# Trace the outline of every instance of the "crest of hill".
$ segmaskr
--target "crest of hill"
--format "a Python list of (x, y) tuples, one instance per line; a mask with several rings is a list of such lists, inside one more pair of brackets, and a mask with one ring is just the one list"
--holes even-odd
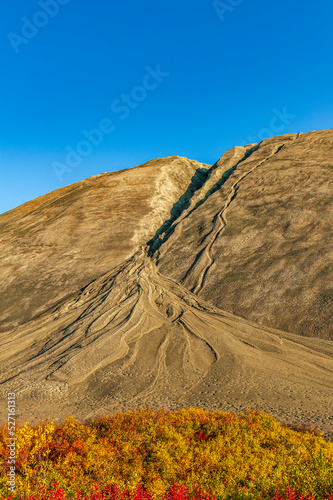
[(27, 321), (38, 315), (57, 302), (126, 260), (152, 237), (158, 228), (168, 216), (173, 206), (186, 190), (197, 170), (208, 166), (181, 157), (171, 156), (166, 158), (156, 159), (131, 169), (101, 174), (57, 190), (26, 203), (0, 216), (0, 248), (1, 252), (0, 271), (0, 301), (1, 305), (0, 330), (4, 330)]

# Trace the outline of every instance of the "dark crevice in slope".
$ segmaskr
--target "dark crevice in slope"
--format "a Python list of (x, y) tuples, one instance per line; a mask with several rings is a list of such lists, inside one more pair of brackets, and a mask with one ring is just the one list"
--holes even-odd
[(181, 284), (185, 284), (184, 283), (186, 279), (191, 273), (193, 271), (197, 264), (200, 260), (206, 248), (207, 247), (204, 247), (198, 252), (193, 262), (186, 272), (182, 279), (180, 281)]
[(186, 191), (173, 206), (170, 212), (170, 218), (166, 221), (163, 224), (156, 232), (153, 238), (147, 242), (148, 248), (148, 256), (151, 258), (164, 242), (169, 238), (173, 231), (173, 224), (190, 205), (193, 196), (195, 192), (202, 188), (209, 177), (210, 169), (200, 168), (196, 170)]
[[(285, 143), (277, 148), (277, 150), (240, 177), (231, 187), (231, 191), (224, 207), (215, 215), (215, 220), (218, 225), (214, 227), (212, 237), (208, 244), (200, 251), (195, 260), (195, 262), (190, 269), (192, 270), (201, 258), (205, 258), (206, 262), (202, 271), (199, 276), (196, 284), (191, 289), (191, 293), (198, 294), (202, 289), (207, 275), (215, 260), (212, 255), (211, 252), (212, 247), (218, 238), (225, 229), (227, 225), (227, 221), (225, 215), (231, 204), (236, 197), (241, 183), (243, 180), (268, 161), (274, 156), (278, 154), (281, 149), (285, 147)], [(190, 271), (189, 270), (181, 281), (183, 283), (189, 275)]]
[[(177, 220), (190, 205), (192, 198), (196, 191), (200, 190), (210, 177), (213, 172), (218, 166), (218, 161), (209, 169), (205, 169), (201, 168), (196, 171), (187, 190), (174, 205), (170, 213), (170, 217), (156, 232), (153, 238), (147, 242), (148, 248), (148, 256), (153, 257), (155, 253), (170, 237), (173, 233), (177, 224)], [(243, 162), (254, 152), (258, 149), (261, 143), (246, 151), (244, 157), (232, 167), (223, 173), (221, 178), (206, 194), (202, 199), (197, 202), (193, 209), (191, 209), (185, 218), (187, 218), (215, 192), (221, 188), (239, 165), (239, 164)]]
[[(261, 143), (259, 143), (251, 149), (246, 150), (244, 157), (240, 160), (231, 168), (224, 172), (221, 178), (206, 194), (202, 200), (198, 201), (193, 209), (188, 213), (187, 217), (189, 216), (213, 194), (221, 188), (237, 168), (240, 164), (246, 160), (259, 148)], [(218, 163), (214, 164), (209, 173), (209, 177), (213, 171), (218, 167)]]

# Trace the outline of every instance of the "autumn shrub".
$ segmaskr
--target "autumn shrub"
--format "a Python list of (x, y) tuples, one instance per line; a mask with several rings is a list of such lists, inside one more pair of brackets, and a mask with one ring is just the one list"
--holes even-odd
[[(16, 489), (12, 496), (13, 500), (22, 498), (56, 500), (73, 498), (79, 500), (99, 500), (116, 499), (146, 500), (150, 499), (185, 500), (189, 499), (250, 500), (282, 499), (301, 500), (305, 499), (326, 500), (333, 489), (333, 443), (326, 442), (322, 436), (308, 431), (298, 432), (288, 427), (261, 411), (252, 411), (239, 415), (217, 411), (209, 412), (194, 408), (172, 412), (163, 409), (155, 412), (149, 409), (118, 414), (105, 417), (84, 424), (72, 419), (67, 419), (60, 425), (50, 422), (36, 426), (25, 425), (17, 429)], [(0, 450), (2, 461), (6, 462), (6, 428), (4, 424), (0, 429)], [(6, 468), (4, 466), (0, 480), (0, 496), (8, 499)]]

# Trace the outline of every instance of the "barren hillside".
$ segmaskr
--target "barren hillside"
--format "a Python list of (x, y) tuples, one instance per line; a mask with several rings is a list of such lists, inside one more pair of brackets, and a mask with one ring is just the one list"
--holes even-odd
[(177, 157), (154, 160), (134, 169), (99, 175), (41, 197), (0, 216), (1, 264), (0, 384), (4, 392), (16, 392), (21, 419), (60, 418), (70, 415), (87, 419), (100, 414), (142, 406), (178, 408), (194, 406), (242, 411), (248, 408), (261, 408), (283, 421), (309, 423), (333, 437), (333, 348), (332, 309), (333, 252), (332, 173), (333, 130), (278, 137), (228, 151), (213, 167)]

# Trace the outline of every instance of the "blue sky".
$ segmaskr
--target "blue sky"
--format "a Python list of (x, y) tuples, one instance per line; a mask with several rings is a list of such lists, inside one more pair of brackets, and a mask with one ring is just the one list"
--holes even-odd
[(333, 111), (332, 88), (332, 32), (333, 3), (295, 0), (228, 0), (217, 2), (203, 0), (179, 1), (149, 0), (118, 2), (103, 0), (4, 0), (0, 6), (0, 48), (2, 67), (0, 82), (0, 173), (0, 212), (4, 212), (28, 200), (95, 174), (134, 166), (152, 158), (177, 154), (211, 164), (228, 148), (284, 133), (332, 128)]

